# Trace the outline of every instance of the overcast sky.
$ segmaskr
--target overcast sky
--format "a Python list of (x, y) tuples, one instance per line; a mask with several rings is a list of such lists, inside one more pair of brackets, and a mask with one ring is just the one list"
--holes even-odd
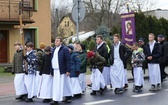
[[(168, 9), (168, 0), (156, 0), (156, 4), (155, 9), (159, 9), (157, 8), (162, 9)], [(72, 5), (73, 0), (51, 0), (53, 4), (53, 2), (55, 2), (57, 6), (61, 6), (59, 5), (65, 3)]]
[(168, 9), (168, 0), (157, 0), (157, 3), (156, 8), (164, 9)]

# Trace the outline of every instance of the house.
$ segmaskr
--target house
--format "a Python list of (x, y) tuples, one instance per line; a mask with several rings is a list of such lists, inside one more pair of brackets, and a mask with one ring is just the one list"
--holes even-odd
[(151, 15), (149, 16), (155, 16), (157, 19), (164, 18), (168, 20), (168, 10), (156, 9), (157, 10), (153, 10), (142, 12), (147, 16)]
[(24, 25), (23, 31), (24, 35), (24, 41), (25, 43), (30, 41), (34, 43), (35, 47), (38, 48), (39, 44), (42, 42), (47, 43), (45, 44), (50, 45), (51, 43), (51, 21), (50, 4), (50, 0), (0, 0), (0, 63), (11, 63), (12, 61), (13, 55), (15, 51), (13, 44), (17, 41), (22, 42), (22, 38), (20, 34), (20, 29), (15, 27), (20, 26), (20, 20), (19, 15), (22, 11), (22, 21)]
[(57, 28), (58, 35), (63, 37), (64, 38), (70, 37), (71, 36), (75, 34), (76, 34), (76, 29), (75, 22), (73, 22), (73, 19), (72, 21), (71, 16), (67, 16), (69, 15), (65, 16), (61, 19), (59, 24)]

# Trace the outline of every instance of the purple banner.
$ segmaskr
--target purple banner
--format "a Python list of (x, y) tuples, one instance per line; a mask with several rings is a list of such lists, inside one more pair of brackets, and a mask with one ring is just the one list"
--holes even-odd
[(126, 44), (132, 45), (136, 40), (135, 27), (135, 14), (133, 13), (129, 13), (125, 14), (121, 14), (122, 22), (122, 42)]

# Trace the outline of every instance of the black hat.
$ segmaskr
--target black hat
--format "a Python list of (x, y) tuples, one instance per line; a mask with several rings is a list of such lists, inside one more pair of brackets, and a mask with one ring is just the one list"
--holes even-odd
[(66, 46), (72, 50), (74, 49), (73, 45), (69, 44), (70, 45)]
[(51, 51), (51, 47), (50, 46), (46, 46), (44, 50), (47, 51)]
[(86, 48), (85, 44), (83, 44), (81, 43), (80, 45), (82, 49), (82, 50), (86, 50)]
[(144, 42), (144, 39), (142, 37), (137, 41), (141, 42)]
[(163, 35), (158, 35), (159, 38), (163, 38)]

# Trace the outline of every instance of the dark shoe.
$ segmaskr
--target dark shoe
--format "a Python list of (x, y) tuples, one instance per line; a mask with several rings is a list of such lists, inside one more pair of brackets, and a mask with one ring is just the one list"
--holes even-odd
[(139, 90), (138, 86), (135, 86), (133, 90), (133, 92), (138, 92)]
[(90, 84), (89, 84), (86, 86), (92, 87), (92, 83)]
[(15, 98), (17, 100), (22, 100), (24, 96), (25, 95), (21, 95)]
[(96, 95), (96, 91), (93, 91), (89, 94), (92, 95)]
[(128, 89), (128, 84), (124, 84), (126, 85), (122, 88), (124, 89)]
[(159, 84), (157, 84), (157, 91), (160, 91), (161, 89), (161, 85)]
[(33, 99), (32, 98), (28, 98), (24, 101), (29, 102), (33, 102)]
[(151, 85), (151, 89), (150, 87), (149, 91), (157, 91), (157, 87), (155, 85)]
[(45, 99), (44, 98), (43, 103), (48, 103), (52, 101), (51, 99)]
[(123, 89), (117, 89), (119, 88), (115, 89), (114, 93), (115, 91), (115, 94), (122, 94), (124, 92)]
[(24, 94), (23, 99), (24, 100), (26, 100), (28, 96), (28, 94)]
[(58, 101), (53, 101), (49, 104), (52, 105), (58, 105)]
[(74, 98), (81, 98), (82, 95), (80, 94), (76, 94), (75, 93)]
[(70, 103), (71, 103), (71, 99), (66, 98), (61, 102)]
[(103, 95), (104, 89), (100, 89), (99, 93), (102, 95)]

